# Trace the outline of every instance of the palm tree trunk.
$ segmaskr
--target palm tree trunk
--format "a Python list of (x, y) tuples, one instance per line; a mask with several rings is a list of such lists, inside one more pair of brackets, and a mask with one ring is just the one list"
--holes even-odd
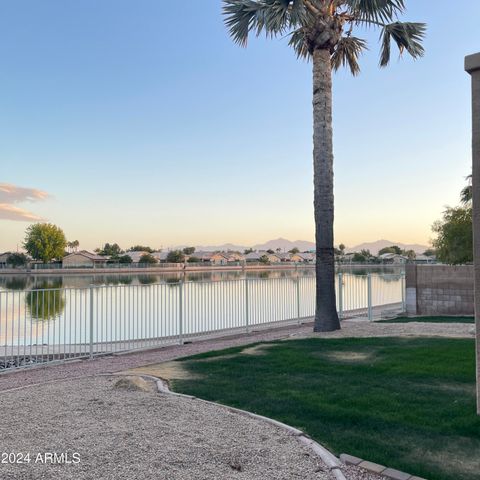
[(313, 51), (313, 115), (314, 125), (313, 140), (314, 146), (313, 153), (314, 175), (314, 207), (316, 242), (316, 307), (314, 331), (331, 331), (341, 329), (336, 307), (335, 280), (334, 247), (333, 229), (334, 217), (333, 171), (333, 140), (332, 117), (332, 70), (329, 50), (317, 49)]

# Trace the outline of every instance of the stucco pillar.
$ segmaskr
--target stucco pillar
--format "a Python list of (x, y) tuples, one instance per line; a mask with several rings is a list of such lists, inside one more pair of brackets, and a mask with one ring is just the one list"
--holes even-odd
[(474, 242), (475, 298), (476, 338), (477, 368), (477, 412), (480, 416), (480, 53), (465, 57), (465, 70), (472, 76), (472, 147), (473, 153), (472, 161), (473, 187), (473, 220)]
[(406, 294), (406, 311), (407, 315), (415, 316), (418, 312), (417, 307), (417, 264), (406, 264), (405, 280)]

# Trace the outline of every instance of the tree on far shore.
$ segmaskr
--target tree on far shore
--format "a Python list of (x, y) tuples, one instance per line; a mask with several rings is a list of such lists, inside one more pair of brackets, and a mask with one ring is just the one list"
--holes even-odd
[(166, 259), (167, 263), (183, 263), (185, 260), (185, 256), (181, 250), (171, 250), (167, 255)]
[(25, 249), (33, 259), (47, 263), (55, 259), (59, 259), (63, 258), (67, 244), (66, 238), (64, 232), (58, 227), (49, 223), (38, 223), (29, 226), (26, 231), (26, 236), (23, 245)]

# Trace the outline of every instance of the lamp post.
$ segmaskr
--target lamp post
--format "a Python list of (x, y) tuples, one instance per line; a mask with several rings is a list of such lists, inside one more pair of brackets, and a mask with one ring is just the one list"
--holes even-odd
[(480, 53), (465, 57), (465, 70), (471, 75), (472, 81), (472, 180), (473, 202), (473, 233), (475, 284), (475, 288), (474, 292), (475, 300), (476, 340), (476, 355), (477, 367), (476, 371), (477, 389), (477, 414), (480, 414)]

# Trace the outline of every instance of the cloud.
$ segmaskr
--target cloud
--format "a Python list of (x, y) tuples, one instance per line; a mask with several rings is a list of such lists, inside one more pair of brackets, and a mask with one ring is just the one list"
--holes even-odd
[(0, 220), (21, 221), (31, 222), (40, 221), (44, 221), (44, 219), (29, 211), (14, 205), (23, 202), (34, 202), (43, 201), (51, 197), (47, 192), (36, 189), (20, 187), (12, 184), (4, 183), (0, 183)]
[(0, 220), (26, 221), (43, 221), (44, 219), (24, 209), (14, 206), (14, 205), (2, 203), (0, 206)]
[(20, 187), (15, 185), (4, 183), (0, 183), (0, 203), (11, 204), (18, 203), (26, 201), (31, 202), (42, 201), (47, 199), (51, 196), (48, 193), (37, 189)]

